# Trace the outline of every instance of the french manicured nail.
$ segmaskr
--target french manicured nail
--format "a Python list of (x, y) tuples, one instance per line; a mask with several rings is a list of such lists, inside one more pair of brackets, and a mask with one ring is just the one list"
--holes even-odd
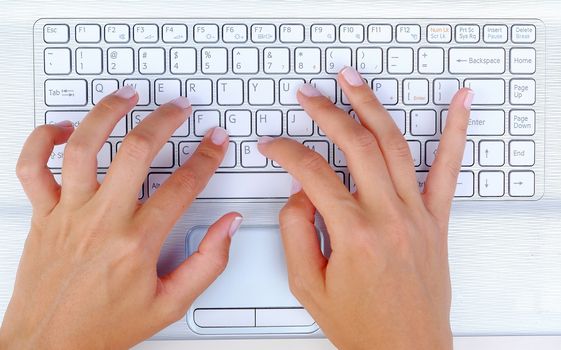
[(359, 86), (364, 84), (364, 82), (360, 74), (353, 67), (349, 66), (347, 66), (342, 70), (342, 74), (345, 79), (350, 85), (355, 86)]
[(314, 87), (313, 85), (309, 84), (303, 84), (299, 89), (300, 92), (304, 95), (308, 97), (313, 97), (322, 96), (321, 92)]
[(57, 126), (63, 128), (73, 128), (74, 126), (74, 125), (71, 121), (67, 120), (63, 120), (65, 121), (61, 121), (54, 124)]
[(469, 110), (471, 108), (472, 100), (473, 102), (474, 93), (472, 90), (469, 90), (464, 100), (464, 107)]
[(267, 136), (263, 136), (258, 139), (258, 144), (265, 144), (269, 143), (274, 140), (274, 138)]
[(301, 183), (293, 177), (292, 180), (291, 190), (290, 194), (292, 195), (301, 191), (302, 189)]
[(136, 91), (132, 86), (128, 85), (124, 85), (124, 86), (117, 90), (114, 94), (114, 95), (124, 99), (129, 99), (136, 95)]
[(169, 102), (170, 103), (177, 106), (178, 107), (183, 109), (187, 109), (191, 104), (189, 100), (186, 97), (180, 96), (174, 99)]
[(222, 145), (228, 138), (228, 134), (226, 130), (220, 127), (215, 127), (212, 132), (210, 136), (212, 142), (216, 145)]
[(235, 219), (231, 222), (230, 227), (228, 233), (231, 239), (231, 236), (232, 238), (239, 228), (243, 220), (243, 217), (239, 216), (238, 216), (234, 218)]

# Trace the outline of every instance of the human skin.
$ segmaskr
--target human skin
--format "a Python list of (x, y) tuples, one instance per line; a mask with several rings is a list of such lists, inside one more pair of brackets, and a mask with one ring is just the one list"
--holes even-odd
[[(0, 330), (0, 349), (127, 349), (183, 317), (195, 298), (226, 268), (230, 241), (242, 221), (240, 213), (227, 213), (212, 225), (197, 252), (166, 276), (157, 276), (156, 263), (167, 234), (210, 179), (224, 157), (228, 143), (228, 133), (219, 127), (209, 131), (193, 156), (172, 175), (145, 203), (139, 204), (136, 196), (155, 155), (192, 111), (187, 100), (181, 97), (157, 109), (127, 135), (102, 184), (96, 181), (96, 155), (120, 118), (134, 107), (139, 96), (129, 87), (110, 95), (96, 105), (76, 130), (68, 123), (38, 127), (24, 144), (16, 172), (33, 207), (31, 226), (19, 267), (13, 295)], [(298, 100), (314, 121), (344, 152), (358, 191), (351, 195), (321, 156), (293, 140), (262, 138), (259, 143), (260, 152), (282, 165), (295, 178), (292, 195), (281, 212), (279, 219), (287, 261), (291, 289), (337, 347), (344, 349), (451, 349), (449, 314), (451, 296), (447, 255), (447, 232), (450, 209), (465, 142), (471, 92), (462, 88), (450, 103), (448, 123), (422, 195), (419, 191), (408, 145), (386, 111), (352, 68), (346, 68), (337, 78), (360, 120), (360, 125), (307, 84), (299, 90)], [(328, 260), (321, 254), (313, 226), (316, 210), (324, 217), (334, 250)], [(46, 165), (54, 145), (67, 142), (62, 172), (63, 184), (59, 187)]]

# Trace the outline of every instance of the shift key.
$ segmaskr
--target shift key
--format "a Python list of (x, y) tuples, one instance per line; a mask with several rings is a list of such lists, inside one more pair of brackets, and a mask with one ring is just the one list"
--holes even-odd
[(73, 80), (61, 79), (50, 79), (45, 81), (45, 87), (44, 91), (45, 97), (45, 104), (49, 106), (83, 106), (87, 104), (87, 85), (86, 80), (78, 79)]
[(449, 50), (449, 72), (455, 74), (490, 74), (505, 73), (505, 50), (502, 48), (474, 48), (453, 48)]

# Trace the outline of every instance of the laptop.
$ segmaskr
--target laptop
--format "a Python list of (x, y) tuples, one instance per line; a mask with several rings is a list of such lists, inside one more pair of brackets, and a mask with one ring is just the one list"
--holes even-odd
[[(257, 152), (257, 139), (262, 136), (292, 137), (324, 156), (350, 192), (355, 188), (341, 151), (323, 133), (297, 104), (295, 92), (302, 83), (311, 83), (353, 118), (353, 110), (334, 77), (345, 66), (353, 66), (361, 73), (388, 111), (408, 142), (413, 157), (420, 191), (436, 154), (451, 96), (463, 86), (476, 91), (450, 229), (450, 256), (454, 296), (452, 320), (454, 335), (525, 334), (561, 334), (561, 241), (556, 219), (560, 189), (553, 150), (559, 145), (555, 115), (560, 103), (548, 99), (559, 86), (559, 64), (548, 66), (554, 47), (546, 38), (550, 26), (542, 19), (533, 17), (500, 18), (492, 13), (477, 17), (394, 18), (320, 16), (316, 17), (195, 17), (143, 16), (137, 18), (65, 16), (42, 17), (26, 24), (33, 70), (28, 72), (25, 87), (35, 103), (17, 134), (20, 142), (32, 127), (70, 119), (76, 126), (101, 98), (124, 85), (133, 85), (139, 94), (139, 103), (117, 126), (98, 155), (98, 177), (101, 182), (123, 139), (152, 109), (180, 95), (188, 97), (193, 106), (192, 116), (174, 134), (155, 159), (138, 196), (140, 202), (150, 197), (175, 169), (188, 159), (208, 129), (220, 125), (230, 132), (229, 150), (216, 174), (194, 204), (173, 229), (163, 247), (157, 270), (162, 274), (170, 271), (196, 250), (209, 225), (224, 212), (235, 209), (245, 216), (244, 224), (232, 242), (228, 268), (195, 302), (183, 318), (155, 335), (154, 339), (280, 338), (323, 338), (321, 329), (290, 292), (277, 218), (278, 212), (289, 195), (291, 178), (280, 166)], [(58, 179), (64, 154), (64, 145), (55, 147), (48, 165)], [(0, 245), (0, 257), (11, 259), (10, 268), (2, 273), (13, 278), (18, 255)], [(318, 235), (324, 255), (329, 256), (329, 239), (318, 217)], [(20, 195), (17, 202), (18, 220), (27, 221), (21, 213), (29, 209)], [(9, 292), (2, 291), (0, 303), (3, 312), (9, 299)], [(11, 212), (7, 210), (0, 222), (5, 224)], [(21, 236), (11, 245), (20, 247)], [(3, 164), (3, 173), (14, 173)], [(20, 235), (26, 231), (18, 225)]]

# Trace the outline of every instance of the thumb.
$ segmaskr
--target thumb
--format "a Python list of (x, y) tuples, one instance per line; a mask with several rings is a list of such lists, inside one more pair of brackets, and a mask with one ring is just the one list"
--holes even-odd
[(235, 233), (239, 227), (243, 219), (240, 213), (232, 212), (223, 216), (210, 226), (197, 251), (189, 257), (173, 271), (167, 275), (160, 278), (161, 288), (161, 292), (159, 297), (164, 309), (167, 310), (173, 309), (172, 314), (177, 315), (183, 315), (196, 298), (223, 272), (226, 267), (228, 261), (231, 238)]

